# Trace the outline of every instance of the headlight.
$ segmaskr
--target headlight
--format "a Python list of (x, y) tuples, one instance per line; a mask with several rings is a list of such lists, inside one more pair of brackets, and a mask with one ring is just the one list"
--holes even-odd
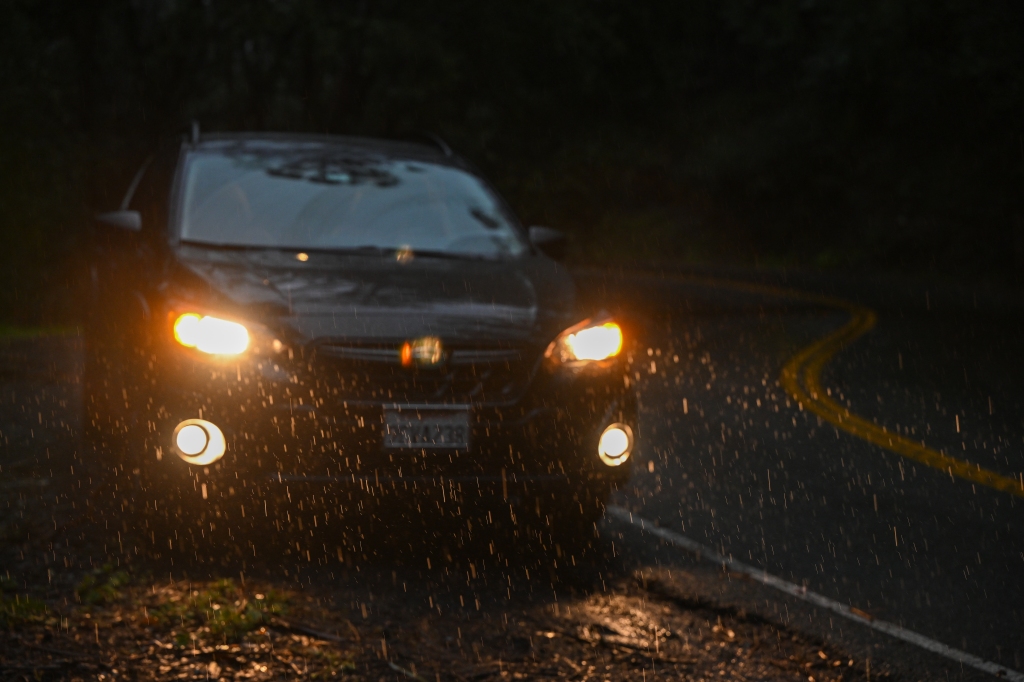
[(623, 339), (621, 328), (614, 322), (593, 323), (590, 319), (563, 332), (548, 348), (545, 355), (561, 363), (584, 363), (605, 361), (618, 355), (622, 349)]
[(174, 339), (183, 346), (193, 348), (205, 353), (219, 355), (239, 355), (249, 347), (249, 333), (244, 325), (210, 316), (204, 316), (194, 313), (184, 313), (177, 317), (173, 326)]

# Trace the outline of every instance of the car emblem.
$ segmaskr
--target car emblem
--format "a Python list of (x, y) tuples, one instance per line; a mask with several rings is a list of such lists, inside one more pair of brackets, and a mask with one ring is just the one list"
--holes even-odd
[(439, 338), (429, 336), (405, 342), (402, 346), (400, 352), (401, 364), (406, 367), (415, 365), (423, 367), (436, 367), (444, 361), (444, 353), (442, 343)]

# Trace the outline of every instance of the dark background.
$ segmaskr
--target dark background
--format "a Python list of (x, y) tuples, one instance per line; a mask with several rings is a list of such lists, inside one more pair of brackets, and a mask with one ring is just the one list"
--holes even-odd
[(1024, 4), (1016, 0), (706, 0), (648, 3), (633, 0), (352, 2), (305, 0), (92, 0), (88, 2), (0, 1), (0, 322), (75, 323), (76, 290), (92, 212), (116, 207), (133, 173), (156, 141), (184, 133), (195, 118), (205, 130), (290, 130), (398, 137), (433, 130), (486, 171), (527, 223), (542, 223), (570, 231), (574, 262), (692, 264), (906, 273), (915, 276), (967, 278), (1016, 287), (1024, 268)]

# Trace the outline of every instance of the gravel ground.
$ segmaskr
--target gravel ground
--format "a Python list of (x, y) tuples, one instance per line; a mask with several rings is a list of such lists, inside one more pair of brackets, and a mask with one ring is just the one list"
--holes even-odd
[(376, 595), (372, 615), (365, 607), (366, 592), (348, 589), (289, 590), (264, 581), (167, 582), (147, 585), (123, 572), (109, 569), (90, 572), (70, 594), (58, 589), (45, 597), (37, 590), (5, 589), (4, 628), (0, 637), (0, 679), (250, 679), (457, 680), (554, 679), (603, 680), (689, 679), (698, 680), (850, 680), (867, 678), (863, 664), (837, 651), (754, 617), (681, 596), (658, 580), (623, 580), (603, 592), (545, 605), (514, 604), (500, 612), (479, 612), (470, 617), (451, 617), (405, 602), (395, 594)]
[[(392, 566), (387, 557), (296, 572), (279, 565), (247, 566), (258, 579), (227, 565), (205, 567), (203, 579), (182, 580), (168, 564), (138, 556), (117, 543), (117, 536), (86, 522), (55, 526), (53, 508), (70, 507), (70, 499), (50, 504), (44, 495), (13, 494), (6, 490), (6, 508), (19, 510), (0, 550), (1, 565), (11, 567), (0, 578), (0, 680), (231, 679), (471, 680), (560, 679), (599, 680), (833, 680), (888, 679), (840, 650), (758, 617), (703, 599), (685, 571), (626, 571), (603, 555), (593, 558), (600, 571), (540, 578), (528, 569), (537, 557), (524, 549), (518, 569), (480, 568), (479, 558), (451, 558), (439, 578), (411, 569), (405, 559)], [(113, 562), (96, 566), (98, 556)]]

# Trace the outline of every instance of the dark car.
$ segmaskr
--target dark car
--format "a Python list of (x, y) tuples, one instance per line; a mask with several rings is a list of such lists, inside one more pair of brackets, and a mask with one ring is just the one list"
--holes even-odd
[(442, 146), (355, 138), (257, 134), (196, 136), (152, 157), (138, 172), (119, 210), (98, 216), (91, 305), (86, 323), (85, 424), (97, 461), (113, 474), (120, 507), (174, 524), (199, 537), (234, 522), (297, 529), (361, 517), (382, 505), (434, 496), (438, 507), (496, 503), (513, 519), (524, 512), (570, 528), (596, 520), (611, 489), (628, 478), (636, 431), (636, 398), (627, 364), (623, 322), (597, 306), (585, 307), (558, 257), (560, 233), (544, 228), (523, 229), (495, 191), (471, 166)]

